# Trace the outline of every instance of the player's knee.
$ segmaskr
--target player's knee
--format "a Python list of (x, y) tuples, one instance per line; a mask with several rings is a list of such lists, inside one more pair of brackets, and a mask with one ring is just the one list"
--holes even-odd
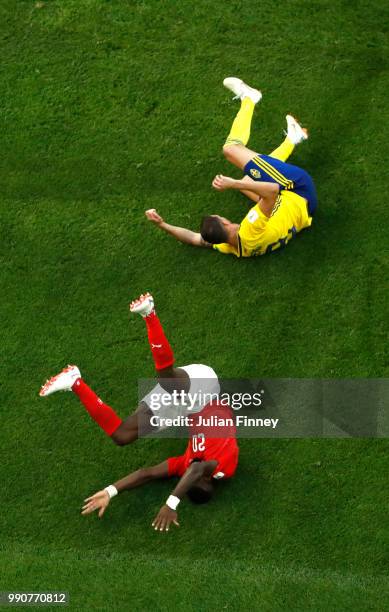
[(234, 163), (236, 157), (236, 153), (237, 145), (231, 144), (225, 144), (223, 147), (223, 154), (226, 159), (232, 163)]
[(112, 441), (118, 446), (124, 446), (128, 444), (129, 443), (128, 436), (124, 433), (126, 432), (121, 432), (119, 427), (119, 430), (116, 430), (111, 436)]
[(121, 438), (120, 438), (116, 436), (111, 436), (111, 438), (115, 445), (120, 446), (124, 446), (128, 443), (126, 441)]

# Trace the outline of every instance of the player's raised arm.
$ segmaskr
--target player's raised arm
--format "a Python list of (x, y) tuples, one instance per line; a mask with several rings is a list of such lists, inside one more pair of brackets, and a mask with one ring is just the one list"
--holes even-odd
[(240, 189), (240, 192), (252, 201), (257, 203), (260, 200), (260, 196), (256, 192), (251, 190), (251, 188), (252, 184), (256, 182), (248, 176), (244, 176), (241, 180), (245, 185), (245, 187)]
[[(179, 527), (177, 511), (177, 507), (184, 495), (193, 487), (199, 484), (202, 479), (210, 477), (217, 466), (217, 460), (211, 460), (209, 461), (193, 462), (188, 468), (167, 500), (158, 513), (152, 524), (153, 529), (161, 531), (169, 531), (169, 528), (172, 523)], [(212, 486), (208, 480), (210, 488)]]
[(168, 477), (168, 463), (165, 461), (157, 465), (139, 469), (104, 489), (85, 499), (81, 514), (86, 515), (98, 509), (98, 515), (101, 519), (112, 498), (122, 491), (131, 489), (142, 485), (152, 480), (165, 478)]
[(165, 222), (155, 209), (150, 209), (145, 212), (146, 218), (162, 230), (171, 235), (179, 241), (190, 245), (209, 248), (212, 246), (203, 240), (200, 233), (194, 232), (188, 229), (171, 225)]
[[(253, 181), (250, 185), (250, 190), (253, 194), (257, 194), (260, 198), (259, 202), (259, 206), (264, 215), (268, 216), (269, 218), (274, 207), (279, 191), (279, 186), (277, 183), (273, 183), (261, 181)], [(212, 185), (216, 190), (221, 191), (228, 189), (247, 190), (247, 182), (243, 180), (238, 180), (218, 174), (214, 179)]]

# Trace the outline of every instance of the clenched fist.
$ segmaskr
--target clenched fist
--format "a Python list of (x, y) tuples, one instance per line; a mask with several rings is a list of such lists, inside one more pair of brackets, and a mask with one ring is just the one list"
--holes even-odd
[(157, 213), (156, 209), (150, 209), (145, 212), (147, 219), (157, 225), (161, 225), (163, 222), (163, 218)]

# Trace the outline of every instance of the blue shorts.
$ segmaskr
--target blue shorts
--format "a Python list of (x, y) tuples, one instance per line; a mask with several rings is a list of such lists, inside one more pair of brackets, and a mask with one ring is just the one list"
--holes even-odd
[(309, 174), (304, 170), (298, 167), (279, 160), (270, 156), (257, 154), (253, 159), (248, 162), (244, 168), (244, 173), (254, 180), (260, 181), (277, 183), (281, 190), (289, 190), (299, 195), (307, 200), (308, 204), (308, 212), (309, 216), (313, 216), (317, 207), (317, 195), (313, 180)]

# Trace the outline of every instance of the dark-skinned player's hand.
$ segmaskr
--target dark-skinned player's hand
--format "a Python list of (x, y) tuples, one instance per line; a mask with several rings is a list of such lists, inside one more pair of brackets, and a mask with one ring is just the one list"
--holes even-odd
[(165, 505), (160, 509), (157, 515), (152, 524), (152, 526), (155, 530), (164, 531), (169, 531), (169, 528), (172, 523), (177, 526), (180, 526), (177, 520), (178, 516), (176, 511), (172, 510), (169, 506)]
[(99, 510), (98, 515), (100, 519), (103, 515), (110, 502), (110, 498), (106, 490), (101, 490), (96, 493), (90, 497), (84, 500), (85, 504), (82, 509), (81, 515), (86, 515), (91, 513), (96, 510)]
[(163, 222), (163, 218), (159, 215), (155, 209), (150, 209), (145, 212), (147, 219), (157, 225), (161, 225)]

